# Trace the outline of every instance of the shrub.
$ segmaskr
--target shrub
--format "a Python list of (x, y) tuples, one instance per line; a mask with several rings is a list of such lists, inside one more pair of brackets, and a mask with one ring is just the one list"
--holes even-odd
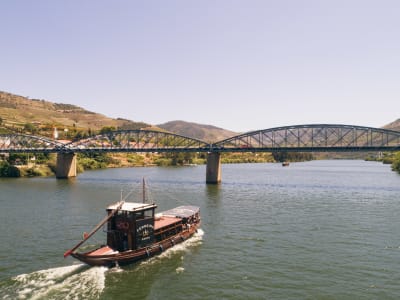
[(143, 165), (144, 163), (144, 157), (141, 155), (135, 154), (131, 154), (127, 156), (127, 162), (134, 165)]
[(86, 158), (88, 157), (79, 159), (78, 164), (79, 165), (85, 170), (91, 170), (105, 168), (107, 167), (107, 163), (103, 162), (100, 162), (92, 158)]
[(400, 152), (397, 152), (393, 160), (391, 167), (393, 171), (398, 171), (396, 172), (400, 173)]
[(16, 167), (9, 164), (8, 162), (4, 161), (0, 161), (0, 177), (20, 177), (21, 175), (20, 170)]
[(163, 158), (161, 157), (157, 159), (153, 162), (158, 166), (171, 166), (172, 164), (172, 159), (167, 158)]
[(37, 167), (28, 168), (25, 170), (25, 174), (24, 176), (32, 177), (39, 176), (52, 176), (53, 174), (52, 170), (49, 167), (45, 166), (35, 166)]

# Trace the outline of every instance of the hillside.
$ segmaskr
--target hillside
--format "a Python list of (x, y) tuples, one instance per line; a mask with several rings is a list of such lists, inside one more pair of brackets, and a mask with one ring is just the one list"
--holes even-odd
[(383, 128), (393, 130), (400, 131), (400, 119), (397, 119), (397, 120), (388, 124), (383, 127)]
[(149, 126), (148, 124), (135, 122), (123, 119), (113, 119), (100, 114), (85, 110), (84, 108), (69, 104), (54, 103), (46, 100), (32, 99), (0, 91), (0, 117), (2, 121), (2, 126), (11, 129), (18, 131), (23, 130), (28, 123), (33, 125), (39, 133), (44, 133), (48, 130), (52, 130), (53, 127), (75, 131), (84, 131), (99, 130), (104, 127), (112, 127), (124, 129), (135, 129)]
[[(1, 120), (0, 133), (10, 131), (27, 132), (26, 124), (30, 124), (29, 128), (37, 134), (44, 135), (51, 135), (54, 127), (58, 127), (59, 133), (68, 128), (69, 138), (79, 132), (92, 133), (106, 127), (113, 127), (121, 129), (136, 129), (153, 126), (148, 124), (119, 118), (115, 119), (110, 118), (101, 114), (89, 111), (81, 107), (69, 104), (55, 103), (47, 100), (37, 99), (33, 99), (5, 92), (0, 91), (0, 116)], [(213, 126), (180, 121), (173, 121), (157, 126), (160, 128), (178, 134), (211, 142), (221, 140), (236, 135), (236, 133)]]
[(182, 121), (172, 121), (165, 123), (156, 126), (168, 131), (176, 133), (185, 136), (192, 137), (209, 142), (214, 142), (218, 141), (237, 135), (237, 133), (220, 128), (211, 125), (207, 125), (188, 122)]

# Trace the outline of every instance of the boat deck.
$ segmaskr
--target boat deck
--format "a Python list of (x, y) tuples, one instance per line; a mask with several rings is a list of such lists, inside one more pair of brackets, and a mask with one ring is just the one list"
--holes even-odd
[(102, 247), (94, 251), (87, 255), (92, 256), (104, 255), (115, 254), (119, 252), (117, 251), (116, 251), (111, 248), (107, 246)]
[(171, 225), (179, 222), (183, 220), (180, 218), (169, 216), (163, 216), (158, 219), (155, 220), (154, 229), (155, 230), (157, 230), (163, 227)]

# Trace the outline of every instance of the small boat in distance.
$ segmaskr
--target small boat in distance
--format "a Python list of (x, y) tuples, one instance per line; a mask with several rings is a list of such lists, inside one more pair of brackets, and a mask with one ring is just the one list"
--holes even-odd
[[(196, 206), (181, 206), (159, 213), (155, 214), (155, 210), (158, 206), (154, 203), (142, 203), (121, 201), (106, 207), (107, 215), (90, 233), (84, 235), (84, 239), (71, 249), (64, 253), (64, 257), (71, 255), (75, 258), (91, 266), (106, 266), (111, 267), (117, 265), (124, 265), (154, 256), (177, 244), (182, 242), (191, 237), (198, 229), (200, 225), (200, 209)], [(93, 250), (83, 253), (75, 251), (88, 239), (107, 222), (107, 244)]]
[(289, 162), (285, 161), (286, 162), (282, 162), (282, 166), (285, 167), (285, 166), (289, 166)]

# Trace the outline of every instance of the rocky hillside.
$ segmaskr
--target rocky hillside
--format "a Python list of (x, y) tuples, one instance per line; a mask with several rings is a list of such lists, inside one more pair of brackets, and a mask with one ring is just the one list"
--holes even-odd
[(168, 131), (176, 133), (185, 136), (192, 137), (209, 142), (214, 142), (218, 141), (237, 135), (237, 133), (220, 128), (210, 125), (206, 125), (188, 122), (182, 121), (172, 121), (165, 123), (156, 126)]
[(127, 129), (135, 129), (149, 126), (148, 124), (135, 122), (123, 119), (113, 119), (97, 113), (85, 110), (86, 109), (70, 104), (54, 103), (49, 101), (38, 99), (32, 99), (0, 91), (0, 115), (2, 126), (9, 129), (22, 130), (26, 124), (32, 124), (39, 129), (51, 128), (56, 127), (60, 129), (71, 129), (78, 131), (98, 130), (104, 127), (111, 127)]
[(400, 131), (400, 119), (397, 119), (397, 120), (388, 124), (383, 127), (383, 128), (393, 130)]
[(236, 135), (236, 133), (213, 126), (180, 121), (173, 121), (154, 127), (148, 124), (119, 118), (115, 119), (110, 118), (101, 114), (89, 111), (81, 107), (69, 104), (57, 103), (41, 99), (32, 99), (5, 92), (0, 91), (0, 133), (11, 131), (26, 132), (29, 123), (29, 130), (34, 131), (33, 133), (41, 135), (51, 135), (53, 128), (56, 127), (61, 131), (67, 129), (70, 134), (69, 138), (78, 132), (92, 133), (106, 127), (113, 127), (121, 129), (132, 129), (147, 128), (160, 129), (186, 136), (212, 142), (220, 140)]

